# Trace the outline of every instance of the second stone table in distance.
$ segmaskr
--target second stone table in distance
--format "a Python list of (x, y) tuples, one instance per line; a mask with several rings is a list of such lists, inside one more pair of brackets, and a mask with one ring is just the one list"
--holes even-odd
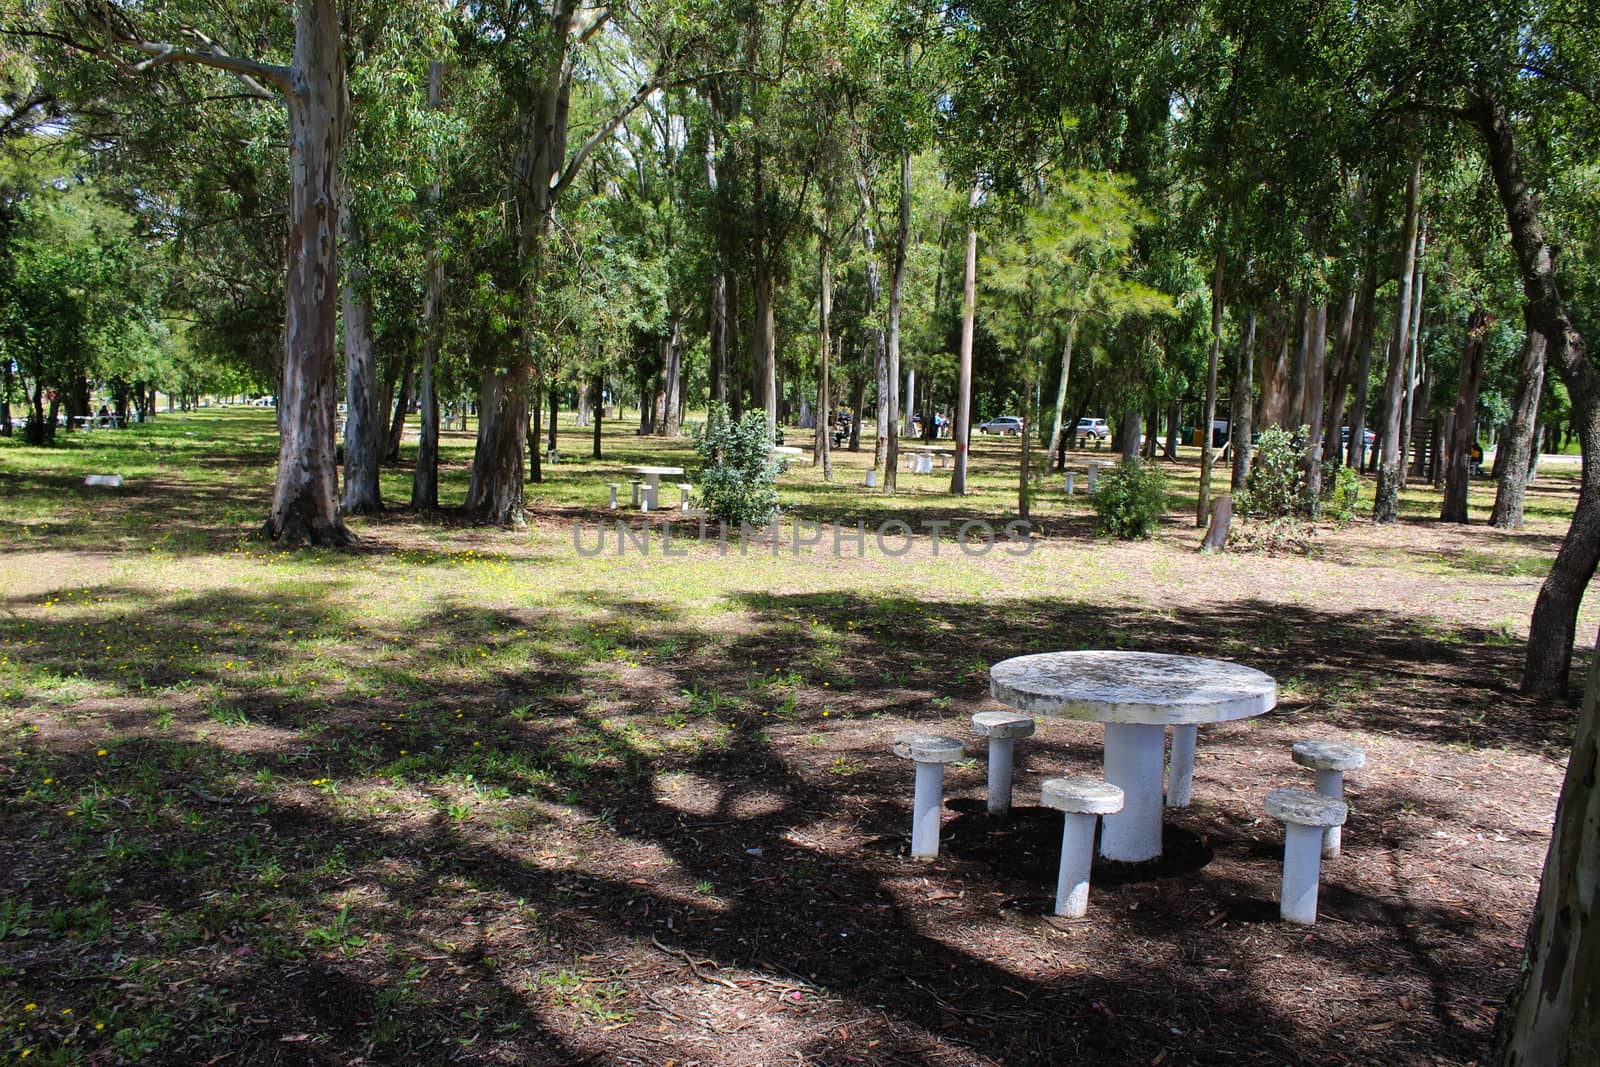
[(991, 667), (991, 695), (1002, 703), (1033, 714), (1105, 723), (1104, 778), (1122, 789), (1126, 800), (1120, 813), (1104, 816), (1099, 853), (1107, 859), (1132, 862), (1158, 858), (1161, 852), (1166, 726), (1179, 726), (1174, 742), (1176, 766), (1181, 748), (1186, 746), (1190, 768), (1197, 725), (1254, 717), (1274, 708), (1277, 697), (1276, 680), (1260, 671), (1223, 660), (1146, 652), (1085, 650), (1034, 654), (1005, 660)]

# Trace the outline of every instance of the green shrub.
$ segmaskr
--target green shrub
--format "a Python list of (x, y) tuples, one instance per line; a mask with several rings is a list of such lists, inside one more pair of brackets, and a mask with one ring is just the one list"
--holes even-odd
[(693, 441), (704, 465), (699, 475), (700, 492), (703, 505), (711, 517), (731, 525), (744, 524), (763, 525), (769, 522), (777, 509), (778, 499), (774, 484), (784, 465), (775, 452), (764, 412), (751, 410), (735, 423), (725, 404), (713, 403), (704, 426), (693, 431)]
[(1310, 513), (1303, 460), (1308, 432), (1304, 426), (1293, 432), (1275, 426), (1262, 431), (1253, 449), (1251, 469), (1244, 489), (1234, 494), (1234, 507), (1236, 512), (1254, 519), (1276, 520)]
[(1324, 511), (1339, 526), (1354, 520), (1359, 503), (1361, 486), (1359, 472), (1335, 459), (1323, 465), (1322, 490)]
[(1167, 480), (1161, 469), (1153, 463), (1145, 464), (1136, 459), (1130, 459), (1099, 476), (1097, 489), (1091, 499), (1097, 518), (1097, 529), (1103, 535), (1121, 539), (1143, 539), (1149, 537), (1160, 517), (1169, 510)]

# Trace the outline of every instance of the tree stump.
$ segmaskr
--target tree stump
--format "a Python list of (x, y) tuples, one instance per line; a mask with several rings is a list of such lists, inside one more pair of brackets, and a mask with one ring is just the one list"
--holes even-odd
[(1222, 496), (1212, 499), (1209, 524), (1201, 546), (1201, 551), (1208, 552), (1225, 550), (1232, 514), (1232, 502), (1230, 496)]

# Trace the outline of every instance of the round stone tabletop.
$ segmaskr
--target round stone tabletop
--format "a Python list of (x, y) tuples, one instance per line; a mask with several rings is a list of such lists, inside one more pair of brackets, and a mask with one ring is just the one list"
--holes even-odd
[(1276, 680), (1261, 671), (1217, 659), (1142, 652), (1088, 650), (1027, 655), (1002, 661), (991, 668), (991, 693), (994, 698), (1017, 709), (1045, 715), (1101, 722), (1162, 724), (1208, 723), (1247, 718), (1264, 713), (1276, 706)]

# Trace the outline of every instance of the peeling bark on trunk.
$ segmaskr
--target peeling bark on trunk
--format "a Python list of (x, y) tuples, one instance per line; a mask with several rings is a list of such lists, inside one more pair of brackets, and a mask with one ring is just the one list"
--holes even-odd
[(897, 477), (901, 399), (899, 393), (901, 331), (906, 265), (908, 251), (911, 209), (911, 158), (909, 152), (901, 152), (898, 223), (891, 255), (891, 270), (888, 312), (888, 328), (886, 369), (888, 380), (887, 418), (884, 426), (880, 426), (880, 434), (886, 434), (884, 492), (894, 492), (897, 487)]
[(1420, 210), (1421, 157), (1419, 153), (1414, 161), (1406, 192), (1402, 263), (1394, 335), (1390, 347), (1383, 404), (1383, 435), (1380, 468), (1374, 503), (1373, 520), (1379, 523), (1392, 523), (1398, 520), (1398, 499), (1400, 484), (1400, 461), (1403, 373), (1407, 352), (1407, 333), (1410, 317)]
[(1523, 525), (1527, 478), (1531, 454), (1534, 450), (1534, 436), (1539, 402), (1544, 382), (1547, 341), (1545, 335), (1530, 325), (1524, 343), (1520, 372), (1512, 410), (1512, 418), (1497, 447), (1496, 454), (1498, 486), (1489, 525), (1504, 529), (1518, 529)]
[[(1273, 343), (1266, 346), (1263, 354), (1260, 428), (1285, 426), (1288, 413), (1288, 371), (1290, 336), (1291, 329), (1284, 324), (1268, 336), (1277, 333)], [(1277, 317), (1279, 324), (1282, 320), (1281, 309)]]
[(277, 477), (265, 535), (276, 543), (340, 546), (353, 541), (340, 518), (333, 430), (337, 394), (334, 380), (339, 279), (337, 257), (340, 196), (338, 162), (346, 122), (347, 100), (343, 47), (334, 0), (300, 0), (296, 7), (296, 39), (292, 84), (288, 100), (291, 185), (284, 363), (278, 397), (280, 436)]
[(518, 527), (525, 525), (523, 449), (526, 441), (529, 409), (529, 365), (525, 359), (514, 359), (509, 370), (485, 373), (480, 393), (479, 419), (472, 478), (467, 498), (467, 511), (479, 522)]
[(377, 387), (372, 330), (373, 313), (365, 268), (360, 259), (360, 221), (353, 218), (346, 207), (347, 246), (353, 253), (346, 268), (346, 282), (342, 291), (347, 414), (345, 419), (343, 513), (348, 514), (367, 514), (381, 512), (380, 467), (384, 442), (380, 396)]
[(1476, 432), (1476, 410), (1484, 369), (1485, 337), (1488, 315), (1479, 307), (1469, 315), (1466, 341), (1461, 363), (1461, 373), (1454, 413), (1454, 430), (1448, 453), (1449, 457), (1444, 498), (1440, 518), (1442, 522), (1468, 523), (1468, 490), (1470, 482), (1470, 455)]
[[(1521, 273), (1528, 322), (1546, 336), (1548, 358), (1567, 387), (1583, 454), (1581, 489), (1570, 528), (1537, 600), (1530, 627), (1528, 652), (1521, 684), (1524, 693), (1552, 698), (1566, 692), (1578, 611), (1584, 594), (1600, 559), (1600, 382), (1586, 354), (1585, 340), (1568, 315), (1555, 276), (1554, 252), (1544, 240), (1535, 198), (1523, 178), (1509, 118), (1503, 106), (1491, 97), (1475, 99), (1468, 115), (1483, 137)], [(1600, 955), (1590, 955), (1591, 967)]]
[(1497, 1020), (1491, 1062), (1504, 1067), (1593, 1064), (1600, 1061), (1600, 890), (1600, 789), (1595, 788), (1600, 771), (1600, 657), (1594, 658), (1558, 805), (1537, 899), (1529, 924), (1520, 974)]
[[(1414, 271), (1413, 306), (1410, 328), (1410, 351), (1406, 381), (1407, 385), (1403, 415), (1401, 459), (1401, 486), (1405, 485), (1408, 470), (1414, 466), (1420, 474), (1422, 456), (1418, 453), (1414, 465), (1411, 459), (1416, 395), (1421, 375), (1421, 357), (1420, 334), (1422, 325), (1425, 275), (1423, 265), (1427, 244), (1427, 220), (1423, 219), (1418, 240), (1417, 260)], [(1428, 395), (1424, 389), (1424, 399)]]

